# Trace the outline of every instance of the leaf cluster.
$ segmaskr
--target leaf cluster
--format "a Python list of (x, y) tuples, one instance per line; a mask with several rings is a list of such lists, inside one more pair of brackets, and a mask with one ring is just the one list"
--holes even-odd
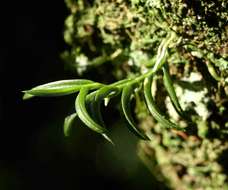
[(65, 135), (69, 135), (70, 128), (72, 127), (74, 119), (78, 117), (84, 124), (92, 130), (100, 134), (112, 143), (107, 134), (108, 133), (103, 120), (101, 112), (101, 106), (103, 102), (107, 102), (121, 93), (121, 106), (125, 117), (129, 124), (128, 129), (141, 139), (148, 140), (148, 136), (138, 129), (133, 118), (130, 104), (132, 99), (135, 95), (135, 90), (141, 90), (145, 98), (145, 102), (149, 111), (155, 119), (164, 127), (178, 130), (182, 130), (184, 129), (169, 120), (159, 109), (152, 95), (152, 87), (153, 77), (161, 70), (163, 71), (164, 87), (166, 88), (174, 107), (179, 114), (183, 116), (183, 111), (178, 101), (169, 72), (168, 65), (166, 62), (168, 51), (168, 47), (175, 36), (174, 32), (169, 34), (167, 39), (163, 41), (163, 42), (158, 49), (156, 60), (153, 67), (143, 74), (132, 78), (124, 79), (108, 85), (89, 80), (79, 79), (57, 81), (38, 86), (24, 92), (24, 99), (28, 99), (34, 96), (39, 96), (43, 97), (48, 96), (62, 96), (77, 93), (75, 104), (75, 113), (72, 114), (65, 119), (64, 128)]

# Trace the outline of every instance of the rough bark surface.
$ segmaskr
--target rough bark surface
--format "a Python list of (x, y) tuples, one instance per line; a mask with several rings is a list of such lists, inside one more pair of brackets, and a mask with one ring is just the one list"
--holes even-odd
[(164, 185), (172, 189), (183, 190), (191, 189), (202, 190), (219, 190), (228, 189), (227, 176), (227, 158), (228, 144), (227, 140), (228, 128), (228, 30), (228, 4), (226, 0), (145, 0), (65, 0), (71, 13), (65, 22), (64, 38), (71, 48), (62, 54), (67, 66), (82, 75), (93, 68), (100, 75), (99, 82), (109, 82), (140, 74), (151, 69), (159, 58), (159, 49), (172, 32), (176, 35), (168, 45), (166, 58), (179, 102), (185, 113), (187, 119), (180, 117), (173, 107), (162, 82), (162, 73), (157, 72), (153, 86), (153, 92), (156, 102), (164, 113), (181, 126), (187, 127), (187, 132), (165, 129), (161, 126), (147, 113), (141, 92), (137, 93), (135, 112), (141, 127), (151, 139), (151, 141), (139, 141), (138, 152), (140, 157), (157, 179), (162, 181)]

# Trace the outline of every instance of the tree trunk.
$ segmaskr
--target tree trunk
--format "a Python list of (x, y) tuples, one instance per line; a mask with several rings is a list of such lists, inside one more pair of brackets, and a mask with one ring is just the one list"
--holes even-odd
[(152, 91), (155, 102), (161, 112), (173, 122), (187, 130), (181, 131), (174, 129), (167, 129), (149, 114), (144, 103), (142, 86), (135, 95), (135, 112), (140, 126), (151, 140), (147, 141), (140, 141), (137, 152), (139, 156), (155, 177), (167, 187), (179, 190), (195, 189), (199, 190), (212, 189), (218, 190), (228, 189), (227, 178), (227, 164), (226, 160), (228, 148), (227, 136), (228, 132), (228, 60), (228, 27), (227, 23), (228, 17), (228, 6), (227, 0), (217, 0), (213, 1), (199, 0), (191, 1), (184, 0), (65, 0), (71, 12), (65, 23), (64, 39), (72, 48), (61, 55), (67, 66), (82, 75), (91, 70), (95, 70), (99, 77), (95, 75), (92, 79), (108, 83), (128, 77), (139, 75), (155, 67), (159, 59), (163, 59), (168, 68), (178, 102), (184, 111), (176, 109), (165, 83), (163, 73), (159, 70), (153, 80)]

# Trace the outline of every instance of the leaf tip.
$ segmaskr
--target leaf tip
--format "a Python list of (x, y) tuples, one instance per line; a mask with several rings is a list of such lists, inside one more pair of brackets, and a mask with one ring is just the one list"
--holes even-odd
[(74, 113), (66, 117), (65, 118), (63, 128), (65, 138), (66, 137), (70, 136), (70, 131), (72, 127), (74, 121), (77, 116), (77, 113)]
[(22, 91), (24, 94), (22, 98), (24, 100), (30, 99), (34, 97), (34, 95), (28, 94), (27, 91)]
[(145, 134), (143, 140), (149, 141), (153, 140), (149, 137), (148, 136), (148, 135)]
[(108, 135), (103, 133), (102, 136), (110, 143), (114, 146), (115, 146), (114, 142), (112, 141), (110, 137), (106, 136)]

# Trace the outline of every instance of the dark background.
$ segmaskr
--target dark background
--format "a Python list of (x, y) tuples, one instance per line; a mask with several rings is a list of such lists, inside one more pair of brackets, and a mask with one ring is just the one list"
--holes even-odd
[(36, 98), (26, 101), (22, 101), (22, 95), (21, 91), (37, 85), (56, 80), (71, 78), (77, 78), (73, 74), (64, 70), (64, 65), (59, 56), (62, 51), (67, 48), (63, 40), (63, 36), (64, 20), (68, 14), (68, 12), (63, 1), (51, 1), (39, 0), (41, 1), (19, 2), (9, 2), (0, 8), (5, 9), (2, 25), (1, 47), (0, 68), (1, 82), (0, 117), (1, 123), (0, 127), (1, 131), (0, 136), (1, 149), (0, 174), (0, 190), (23, 189), (86, 189), (90, 187), (102, 189), (153, 189), (154, 185), (158, 188), (148, 170), (140, 161), (136, 154), (137, 139), (126, 130), (123, 121), (116, 119), (120, 117), (116, 113), (110, 118), (109, 123), (115, 122), (112, 127), (112, 137), (116, 144), (115, 148), (107, 143), (98, 135), (82, 126), (76, 127), (69, 138), (64, 138), (62, 127), (64, 116), (73, 112), (74, 106), (74, 96), (55, 98)]

